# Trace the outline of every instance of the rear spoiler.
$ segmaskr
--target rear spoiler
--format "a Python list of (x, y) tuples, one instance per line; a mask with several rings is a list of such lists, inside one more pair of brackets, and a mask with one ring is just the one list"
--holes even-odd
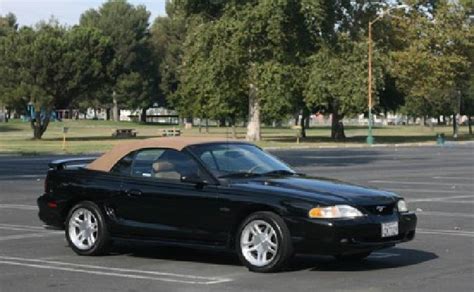
[(97, 157), (81, 157), (79, 158), (74, 158), (55, 160), (49, 163), (48, 165), (51, 171), (52, 170), (62, 170), (68, 168), (78, 168), (86, 166), (88, 164), (93, 161), (97, 159)]

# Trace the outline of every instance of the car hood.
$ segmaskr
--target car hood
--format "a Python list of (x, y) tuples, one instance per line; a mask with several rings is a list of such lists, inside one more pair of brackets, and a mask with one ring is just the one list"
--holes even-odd
[(289, 177), (270, 177), (266, 178), (262, 177), (242, 180), (233, 180), (230, 185), (238, 188), (253, 189), (257, 191), (266, 191), (274, 193), (279, 193), (283, 195), (292, 196), (303, 197), (307, 199), (313, 199), (324, 204), (337, 204), (348, 203), (354, 205), (368, 205), (387, 204), (394, 203), (399, 197), (394, 193), (366, 187), (345, 183), (335, 180), (323, 178), (299, 177), (287, 176)]

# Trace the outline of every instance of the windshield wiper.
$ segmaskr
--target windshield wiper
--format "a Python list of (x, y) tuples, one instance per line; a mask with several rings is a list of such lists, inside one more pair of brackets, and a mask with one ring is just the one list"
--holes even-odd
[(267, 172), (260, 174), (264, 176), (281, 175), (298, 175), (300, 174), (287, 170), (274, 170), (272, 171)]
[(243, 172), (233, 172), (235, 173), (231, 173), (219, 176), (218, 178), (244, 178), (260, 176), (262, 175), (257, 173)]

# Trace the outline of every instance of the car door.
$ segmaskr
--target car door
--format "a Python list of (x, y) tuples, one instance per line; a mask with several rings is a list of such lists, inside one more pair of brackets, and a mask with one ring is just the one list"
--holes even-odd
[[(117, 201), (116, 210), (117, 216), (121, 221), (128, 235), (159, 239), (213, 241), (220, 240), (209, 231), (209, 227), (219, 216), (217, 190), (216, 185), (194, 183), (198, 180), (210, 182), (206, 174), (196, 161), (187, 153), (171, 149), (164, 149), (155, 148), (139, 150), (135, 155), (131, 170), (130, 176), (123, 180), (122, 187), (122, 194)], [(192, 177), (197, 178), (192, 182), (183, 182), (182, 177)]]

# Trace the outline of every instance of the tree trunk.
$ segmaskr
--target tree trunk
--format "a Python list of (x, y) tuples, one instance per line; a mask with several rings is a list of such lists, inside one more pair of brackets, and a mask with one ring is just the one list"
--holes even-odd
[(142, 123), (146, 123), (147, 112), (147, 108), (143, 108), (140, 116), (140, 120)]
[(224, 118), (220, 118), (219, 121), (219, 127), (225, 127), (226, 125), (226, 119)]
[(231, 127), (231, 131), (232, 139), (237, 139), (236, 127), (235, 122), (235, 118), (231, 118), (230, 123)]
[(452, 117), (453, 125), (453, 138), (457, 138), (458, 136), (458, 127), (457, 123), (456, 114), (454, 113)]
[(309, 128), (309, 111), (305, 106), (302, 110), (302, 118), (300, 124), (301, 122), (301, 136), (302, 138), (306, 138), (306, 129)]
[(257, 96), (257, 89), (254, 84), (250, 84), (249, 89), (249, 113), (247, 129), (246, 140), (249, 141), (261, 141), (260, 116), (260, 102)]
[(31, 119), (31, 126), (33, 130), (33, 135), (34, 139), (41, 139), (49, 124), (50, 118), (50, 113), (46, 111), (45, 116), (43, 121), (41, 118), (41, 110), (35, 112), (35, 116), (34, 119)]
[(118, 106), (118, 102), (116, 98), (116, 95), (115, 90), (112, 95), (113, 99), (112, 116), (114, 121), (120, 121), (120, 111)]
[(299, 124), (299, 120), (300, 112), (298, 111), (294, 116), (295, 121), (294, 122), (294, 126), (298, 126)]
[(337, 110), (333, 110), (332, 114), (331, 125), (331, 138), (336, 141), (340, 140), (344, 140), (346, 138), (345, 136), (343, 122), (342, 124), (343, 115), (340, 115)]
[(471, 136), (472, 134), (472, 118), (469, 114), (468, 119), (469, 133)]
[(209, 120), (207, 117), (205, 120), (205, 133), (208, 134), (209, 132)]

